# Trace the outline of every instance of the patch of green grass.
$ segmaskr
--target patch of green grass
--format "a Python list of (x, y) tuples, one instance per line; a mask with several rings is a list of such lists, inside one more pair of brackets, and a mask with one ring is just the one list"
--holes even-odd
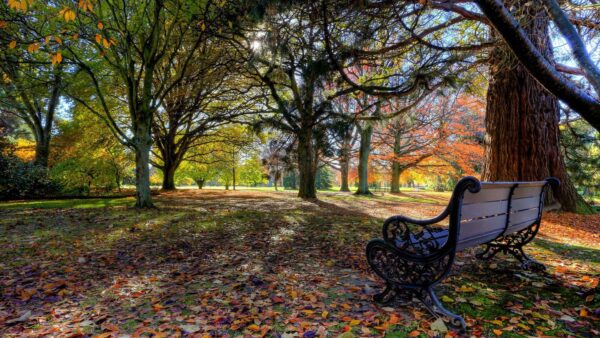
[(118, 206), (124, 206), (133, 205), (135, 200), (133, 197), (119, 197), (115, 198), (103, 198), (81, 199), (64, 199), (42, 200), (23, 201), (11, 202), (0, 202), (0, 209), (23, 209), (38, 208), (42, 209), (65, 208), (76, 208), (76, 209), (113, 207)]
[(558, 255), (563, 256), (569, 259), (583, 261), (587, 263), (591, 263), (600, 264), (600, 249), (597, 249), (574, 245), (569, 245), (561, 243), (550, 241), (543, 239), (537, 238), (534, 242), (536, 246), (540, 247), (543, 249), (548, 250)]

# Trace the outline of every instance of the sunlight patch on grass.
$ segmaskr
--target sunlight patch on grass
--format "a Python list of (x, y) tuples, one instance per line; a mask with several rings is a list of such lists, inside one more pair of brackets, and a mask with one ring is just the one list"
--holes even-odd
[(78, 209), (91, 208), (99, 208), (119, 206), (126, 206), (133, 205), (136, 200), (132, 197), (119, 197), (115, 198), (103, 198), (81, 199), (67, 199), (45, 200), (20, 201), (14, 202), (0, 202), (0, 209), (17, 209), (38, 208), (42, 209), (63, 208), (74, 208)]

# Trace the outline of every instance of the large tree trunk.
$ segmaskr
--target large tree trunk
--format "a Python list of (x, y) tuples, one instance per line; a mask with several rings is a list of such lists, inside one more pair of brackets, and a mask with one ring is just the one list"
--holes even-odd
[(373, 131), (373, 126), (369, 124), (365, 126), (360, 128), (360, 146), (359, 153), (358, 176), (359, 180), (358, 184), (358, 188), (355, 194), (358, 195), (371, 195), (368, 185), (368, 171), (369, 159), (371, 148), (371, 138)]
[(313, 137), (313, 130), (310, 128), (304, 128), (299, 135), (298, 140), (298, 157), (299, 181), (299, 188), (298, 197), (305, 198), (316, 198), (316, 190), (315, 183), (316, 177), (315, 152), (312, 141)]
[(400, 177), (403, 170), (401, 164), (398, 160), (398, 155), (399, 157), (401, 151), (401, 147), (402, 133), (396, 132), (394, 136), (394, 149), (393, 147), (394, 158), (392, 162), (392, 171), (390, 189), (390, 193), (400, 193)]
[(135, 174), (136, 172), (136, 208), (150, 208), (154, 207), (151, 198), (150, 180), (149, 159), (151, 146), (152, 142), (150, 126), (151, 124), (151, 119), (146, 119), (146, 121), (136, 121), (134, 132), (134, 145), (136, 165)]
[(149, 162), (150, 144), (149, 142), (143, 142), (135, 145), (136, 165), (136, 208), (150, 208), (154, 206), (151, 199), (150, 178)]
[(175, 181), (175, 174), (179, 164), (169, 160), (166, 160), (163, 165), (162, 169), (163, 173), (163, 177), (162, 188), (164, 190), (176, 190)]
[(50, 146), (50, 135), (45, 136), (40, 134), (36, 139), (35, 152), (35, 156), (34, 163), (39, 166), (48, 167), (49, 152)]
[[(559, 111), (558, 100), (544, 89), (526, 70), (517, 60), (507, 46), (499, 45), (491, 55), (491, 78), (487, 95), (486, 126), (486, 157), (482, 175), (484, 180), (496, 181), (541, 180), (552, 175), (561, 180), (561, 185), (554, 193), (564, 210), (573, 211), (577, 210), (578, 195), (567, 174), (559, 142)], [(549, 56), (552, 52), (548, 32), (549, 20), (541, 5), (524, 0), (511, 0), (507, 5), (514, 5), (528, 13), (522, 13), (523, 26), (537, 46)], [(527, 1), (531, 5), (523, 6)]]

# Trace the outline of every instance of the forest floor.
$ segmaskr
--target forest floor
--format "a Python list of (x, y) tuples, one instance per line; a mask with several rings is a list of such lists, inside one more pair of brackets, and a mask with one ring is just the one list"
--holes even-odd
[[(423, 217), (436, 215), (447, 203), (450, 194), (424, 192), (368, 197), (360, 197), (339, 193), (322, 193), (317, 201), (302, 201), (290, 193), (240, 191), (234, 192), (185, 190), (156, 196), (157, 210), (140, 211), (127, 207), (131, 199), (58, 203), (48, 205), (38, 201), (0, 205), (0, 336), (166, 336), (189, 335), (200, 337), (242, 336), (317, 337), (387, 336), (392, 337), (450, 335), (417, 303), (396, 303), (382, 308), (370, 299), (381, 287), (381, 282), (367, 267), (364, 251), (366, 241), (380, 236), (382, 220), (395, 213)], [(525, 250), (549, 267), (545, 274), (522, 271), (514, 259), (500, 255), (490, 262), (476, 261), (473, 249), (460, 253), (451, 275), (438, 288), (438, 294), (449, 309), (464, 315), (471, 336), (600, 336), (600, 297), (598, 283), (600, 272), (600, 215), (584, 216), (562, 213), (546, 213), (538, 239)]]

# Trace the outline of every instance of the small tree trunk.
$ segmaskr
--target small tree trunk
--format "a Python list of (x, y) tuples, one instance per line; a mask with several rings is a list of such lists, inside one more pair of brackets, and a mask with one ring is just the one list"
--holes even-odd
[(235, 167), (236, 166), (232, 167), (232, 173), (233, 181), (233, 185), (232, 183), (233, 190), (236, 190), (236, 171)]
[(136, 208), (149, 208), (154, 207), (151, 199), (150, 178), (149, 162), (150, 144), (150, 140), (145, 142), (140, 142), (135, 146), (136, 164)]
[(299, 134), (298, 143), (298, 157), (299, 181), (299, 190), (298, 197), (305, 198), (316, 198), (316, 186), (315, 188), (316, 167), (314, 160), (315, 155), (312, 140), (313, 132), (311, 128), (306, 128)]
[(402, 132), (396, 132), (394, 136), (394, 147), (393, 151), (394, 155), (394, 158), (392, 162), (392, 171), (390, 189), (390, 193), (400, 193), (400, 177), (403, 170), (401, 164), (398, 160), (398, 158), (401, 154), (401, 148)]
[(349, 160), (347, 156), (345, 156), (341, 159), (340, 163), (341, 179), (341, 184), (340, 191), (343, 192), (348, 192), (350, 191), (348, 182), (349, 172)]
[(357, 195), (369, 195), (373, 194), (369, 191), (368, 182), (368, 171), (369, 159), (371, 147), (371, 138), (373, 131), (373, 126), (368, 124), (364, 127), (360, 129), (360, 145), (359, 154), (358, 175), (359, 181), (358, 186), (358, 190), (354, 193)]
[(203, 187), (205, 180), (203, 179), (196, 179), (195, 181), (197, 185), (199, 190), (203, 189)]

